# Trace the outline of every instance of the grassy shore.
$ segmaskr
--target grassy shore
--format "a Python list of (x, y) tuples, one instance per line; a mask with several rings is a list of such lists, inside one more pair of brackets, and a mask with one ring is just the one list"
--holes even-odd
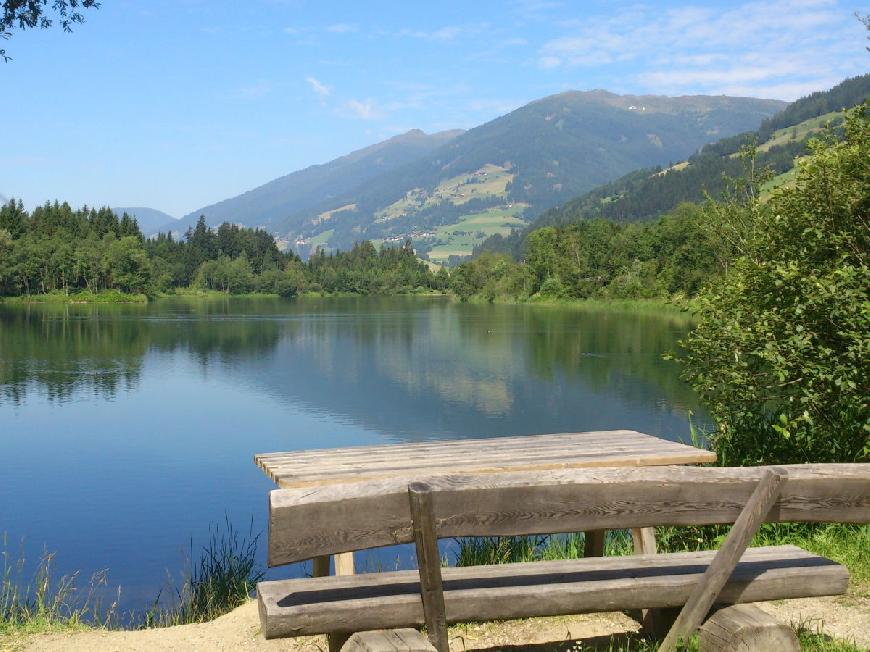
[(46, 303), (51, 304), (78, 304), (91, 303), (108, 304), (131, 303), (147, 303), (148, 297), (143, 294), (130, 294), (115, 290), (106, 290), (101, 292), (80, 291), (69, 293), (55, 291), (43, 294), (37, 294), (8, 297), (0, 297), (0, 302), (15, 304)]
[(681, 314), (690, 318), (694, 305), (690, 299), (681, 298), (617, 299), (598, 298), (580, 299), (555, 299), (536, 296), (525, 298), (502, 296), (495, 297), (492, 301), (480, 295), (474, 295), (466, 302), (474, 304), (480, 304), (491, 303), (501, 305), (529, 305), (547, 308), (553, 308), (598, 311), (603, 310), (631, 313), (660, 313)]
[[(83, 586), (79, 586), (79, 573), (56, 578), (52, 570), (54, 554), (42, 554), (30, 579), (26, 577), (24, 553), (12, 554), (4, 534), (0, 554), (0, 640), (31, 634), (58, 632), (72, 632), (95, 628), (110, 629), (139, 629), (207, 622), (244, 604), (251, 596), (257, 583), (264, 575), (255, 562), (259, 533), (253, 533), (253, 520), (247, 533), (240, 533), (228, 519), (223, 523), (210, 527), (210, 538), (195, 558), (192, 542), (188, 559), (179, 579), (157, 594), (151, 607), (143, 612), (118, 613), (118, 598), (107, 605), (96, 596), (104, 594), (108, 583), (108, 572), (97, 573)], [(118, 587), (117, 594), (119, 599), (122, 589)]]

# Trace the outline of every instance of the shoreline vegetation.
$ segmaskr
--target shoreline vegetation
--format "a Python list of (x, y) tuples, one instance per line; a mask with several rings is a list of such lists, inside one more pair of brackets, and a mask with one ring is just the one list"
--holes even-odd
[[(229, 293), (219, 290), (192, 288), (179, 288), (172, 291), (150, 296), (141, 293), (133, 294), (110, 290), (98, 292), (79, 291), (67, 294), (61, 291), (53, 291), (49, 293), (0, 297), (0, 304), (144, 304), (149, 302), (175, 298), (211, 300), (224, 299), (274, 299), (283, 298), (278, 293), (266, 292)], [(476, 295), (464, 302), (472, 304), (516, 305), (537, 307), (642, 312), (663, 312), (691, 314), (694, 304), (692, 300), (679, 297), (675, 298), (618, 299), (596, 298), (580, 299), (532, 297), (522, 298), (500, 297), (490, 300)], [(360, 298), (386, 296), (404, 297), (439, 298), (461, 301), (457, 296), (447, 291), (419, 288), (411, 291), (384, 295), (361, 294), (349, 292), (321, 292), (309, 291), (292, 298), (299, 300), (311, 300), (345, 298)]]

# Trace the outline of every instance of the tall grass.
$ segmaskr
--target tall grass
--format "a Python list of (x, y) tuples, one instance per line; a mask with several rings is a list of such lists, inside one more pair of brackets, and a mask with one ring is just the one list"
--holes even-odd
[(2, 574), (0, 578), (0, 635), (15, 631), (47, 631), (83, 628), (87, 626), (108, 626), (116, 621), (118, 600), (105, 607), (98, 596), (99, 589), (107, 585), (107, 574), (104, 570), (94, 574), (83, 591), (77, 587), (78, 573), (55, 578), (52, 569), (54, 555), (46, 552), (42, 554), (29, 581), (25, 578), (26, 560), (22, 550), (14, 558), (10, 554), (7, 537), (4, 533), (2, 552)]
[(235, 528), (229, 518), (225, 517), (224, 527), (210, 526), (210, 538), (201, 550), (197, 562), (193, 562), (193, 544), (191, 539), (188, 566), (183, 576), (181, 584), (172, 587), (173, 596), (168, 607), (161, 604), (162, 591), (156, 598), (151, 608), (144, 615), (143, 627), (160, 627), (209, 621), (228, 612), (244, 603), (251, 595), (258, 581), (263, 578), (263, 572), (256, 565), (256, 552), (260, 534), (253, 532), (253, 518), (250, 524), (247, 535), (242, 536)]
[(253, 532), (253, 518), (247, 533), (242, 535), (226, 517), (224, 523), (210, 526), (208, 540), (195, 557), (192, 539), (189, 555), (179, 583), (170, 578), (168, 591), (160, 591), (149, 610), (119, 614), (120, 587), (114, 602), (105, 606), (99, 597), (108, 585), (108, 572), (104, 571), (95, 574), (84, 589), (77, 587), (78, 573), (57, 578), (53, 570), (54, 554), (44, 553), (30, 579), (26, 578), (26, 562), (23, 551), (11, 555), (4, 534), (0, 583), (0, 635), (14, 633), (32, 633), (93, 627), (110, 628), (145, 628), (204, 622), (222, 615), (243, 604), (249, 597), (264, 573), (256, 566), (256, 553), (260, 535)]

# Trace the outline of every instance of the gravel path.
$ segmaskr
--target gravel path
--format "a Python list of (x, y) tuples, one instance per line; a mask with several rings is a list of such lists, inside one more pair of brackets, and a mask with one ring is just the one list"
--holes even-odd
[[(47, 634), (16, 638), (0, 638), (0, 652), (158, 652), (179, 651), (204, 652), (237, 650), (248, 651), (327, 651), (325, 636), (267, 641), (260, 635), (256, 603), (252, 601), (228, 614), (208, 623), (139, 631), (111, 631), (97, 630), (66, 634)], [(450, 628), (451, 651), (512, 649), (558, 650), (595, 649), (599, 643), (607, 650), (610, 635), (624, 636), (637, 631), (638, 623), (622, 613), (603, 613), (569, 617), (541, 618), (518, 621), (462, 625)], [(850, 640), (870, 650), (870, 598), (852, 595), (835, 598), (815, 598), (760, 604), (764, 609), (785, 622), (807, 624), (837, 638)], [(583, 647), (576, 646), (579, 639)]]

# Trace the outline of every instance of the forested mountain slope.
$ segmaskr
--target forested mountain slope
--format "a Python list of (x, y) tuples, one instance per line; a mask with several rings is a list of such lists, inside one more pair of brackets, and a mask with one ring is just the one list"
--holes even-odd
[(542, 226), (565, 224), (585, 219), (602, 218), (617, 221), (638, 221), (651, 219), (670, 211), (681, 203), (703, 201), (706, 192), (716, 198), (725, 189), (726, 177), (737, 177), (742, 173), (743, 164), (737, 154), (744, 146), (754, 143), (758, 149), (757, 165), (770, 167), (774, 174), (784, 174), (792, 168), (795, 158), (805, 152), (807, 139), (842, 120), (841, 110), (857, 105), (870, 96), (870, 74), (846, 80), (828, 91), (814, 93), (797, 101), (775, 115), (763, 121), (757, 130), (722, 139), (705, 147), (681, 163), (664, 168), (659, 167), (639, 169), (550, 210), (542, 214), (529, 226), (507, 237), (493, 236), (481, 246), (481, 250), (509, 252), (519, 256), (528, 233)]
[(397, 241), (411, 238), (419, 252), (444, 256), (454, 249), (470, 255), (473, 243), (480, 242), (488, 231), (506, 230), (579, 193), (613, 179), (638, 166), (650, 166), (683, 159), (706, 143), (753, 128), (784, 106), (784, 102), (751, 98), (707, 97), (618, 96), (604, 91), (566, 92), (539, 100), (459, 135), (455, 132), (427, 136), (417, 130), (332, 162), (288, 175), (244, 194), (193, 212), (180, 227), (184, 228), (202, 213), (211, 225), (226, 221), (267, 228), (303, 254), (317, 247), (346, 249), (358, 240)]
[(419, 130), (412, 130), (320, 165), (314, 165), (276, 179), (243, 194), (194, 211), (184, 217), (178, 226), (183, 229), (193, 225), (200, 215), (205, 215), (208, 225), (215, 226), (224, 222), (238, 223), (249, 226), (265, 228), (279, 235), (286, 235), (295, 217), (317, 216), (326, 207), (340, 208), (342, 204), (335, 204), (335, 198), (348, 196), (379, 176), (416, 160), (455, 138), (462, 131), (456, 130), (427, 134)]

